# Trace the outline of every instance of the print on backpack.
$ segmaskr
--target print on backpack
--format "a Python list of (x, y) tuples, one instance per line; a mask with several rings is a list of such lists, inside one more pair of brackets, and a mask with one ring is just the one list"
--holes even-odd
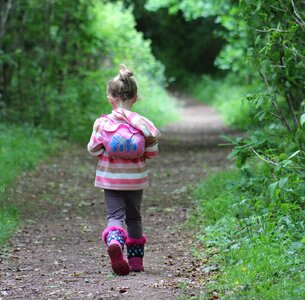
[(136, 158), (143, 156), (145, 149), (145, 138), (142, 132), (138, 129), (128, 123), (123, 123), (115, 124), (111, 118), (103, 116), (108, 121), (104, 124), (102, 132), (102, 136), (105, 149), (109, 156), (131, 159)]
[(120, 152), (127, 151), (125, 152), (136, 151), (137, 149), (137, 142), (135, 138), (133, 137), (129, 139), (124, 138), (119, 135), (113, 135), (111, 140), (110, 145), (112, 149), (113, 152), (120, 151)]

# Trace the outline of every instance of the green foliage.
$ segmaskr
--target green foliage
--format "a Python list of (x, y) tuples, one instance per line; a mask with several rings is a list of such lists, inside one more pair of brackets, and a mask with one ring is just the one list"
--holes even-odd
[[(135, 23), (130, 10), (124, 9), (121, 3), (107, 3), (101, 0), (87, 1), (79, 0), (71, 2), (66, 0), (46, 1), (31, 0), (20, 3), (10, 1), (1, 6), (1, 15), (6, 16), (1, 23), (0, 50), (0, 96), (1, 118), (11, 122), (27, 122), (37, 126), (41, 125), (46, 128), (59, 130), (63, 136), (79, 141), (86, 141), (91, 131), (93, 120), (102, 112), (110, 108), (106, 102), (105, 89), (106, 84), (110, 77), (117, 74), (120, 63), (124, 63), (134, 70), (140, 82), (140, 92), (145, 92), (142, 98), (147, 98), (145, 109), (149, 112), (148, 117), (154, 119), (156, 110), (163, 113), (157, 113), (156, 123), (161, 124), (174, 115), (174, 106), (164, 91), (163, 67), (152, 56), (149, 43), (144, 41), (141, 34), (136, 31)], [(151, 94), (158, 100), (151, 99)], [(158, 108), (150, 109), (153, 105)]]
[(177, 13), (180, 9), (182, 11), (187, 19), (193, 19), (201, 17), (208, 17), (212, 15), (216, 15), (220, 13), (218, 12), (225, 11), (228, 7), (228, 1), (218, 0), (215, 1), (207, 0), (200, 1), (196, 0), (184, 0), (180, 1), (172, 0), (148, 0), (146, 4), (147, 9), (152, 10), (152, 11), (167, 7), (169, 8), (169, 12), (173, 14)]
[[(214, 224), (222, 218), (225, 217), (224, 213), (230, 212), (230, 217), (232, 216), (230, 209), (229, 209), (236, 200), (235, 197), (237, 196), (235, 192), (230, 190), (229, 193), (230, 197), (223, 197), (223, 193), (219, 193), (220, 187), (224, 187), (227, 193), (228, 189), (226, 187), (232, 184), (233, 180), (237, 180), (240, 176), (240, 172), (231, 170), (230, 171), (219, 173), (215, 175), (211, 175), (204, 183), (200, 184), (196, 187), (196, 193), (195, 197), (199, 200), (198, 210), (200, 215), (205, 215), (206, 217), (201, 219), (203, 220), (205, 225), (209, 225)], [(213, 199), (213, 201), (206, 201), (206, 199)], [(205, 197), (202, 196), (205, 195)]]
[(229, 70), (237, 72), (243, 76), (253, 76), (250, 62), (253, 52), (249, 44), (249, 34), (251, 37), (252, 28), (248, 27), (244, 19), (239, 16), (241, 12), (237, 1), (231, 0), (185, 0), (181, 1), (173, 0), (159, 1), (149, 0), (146, 5), (147, 8), (153, 11), (167, 7), (170, 14), (175, 14), (181, 11), (187, 20), (190, 21), (202, 18), (213, 18), (218, 26), (214, 30), (215, 37), (221, 38), (227, 42), (222, 49), (215, 62), (218, 68), (225, 70)]
[(18, 226), (20, 221), (19, 214), (15, 207), (11, 206), (6, 206), (0, 205), (0, 248), (9, 237), (16, 229)]
[[(165, 73), (170, 84), (177, 84), (181, 85), (182, 80), (191, 74), (214, 73), (219, 71), (214, 64), (215, 59), (223, 45), (224, 39), (214, 36), (214, 31), (221, 26), (215, 22), (213, 17), (209, 18), (202, 18), (186, 20), (180, 11), (175, 14), (169, 14), (167, 9), (163, 8), (153, 11), (149, 7), (145, 5), (145, 1), (139, 0), (124, 0), (125, 6), (131, 7), (137, 23), (136, 28), (143, 33), (145, 38), (152, 41), (152, 50), (154, 54), (166, 67)], [(155, 5), (158, 1), (152, 3)]]
[(287, 101), (287, 109), (298, 107), (304, 97), (304, 76), (302, 71), (304, 67), (304, 60), (303, 45), (305, 37), (304, 26), (304, 14), (300, 1), (292, 1), (286, 4), (282, 1), (272, 0), (252, 1), (254, 0), (240, 1), (228, 0), (224, 1), (200, 0), (184, 1), (170, 0), (166, 1), (148, 1), (147, 5), (148, 9), (156, 10), (162, 7), (168, 7), (170, 13), (176, 13), (181, 10), (187, 19), (216, 16), (215, 21), (223, 26), (217, 31), (218, 35), (226, 39), (227, 43), (215, 62), (220, 68), (233, 71), (250, 80), (257, 77), (259, 71), (264, 80), (276, 93), (286, 97)]
[[(218, 289), (225, 299), (247, 299), (251, 298), (264, 299), (301, 299), (305, 298), (304, 279), (304, 260), (305, 256), (304, 233), (305, 182), (304, 123), (304, 75), (302, 71), (304, 63), (303, 45), (305, 38), (303, 15), (292, 0), (289, 5), (281, 1), (249, 1), (240, 1), (239, 5), (231, 3), (229, 18), (220, 13), (219, 18), (228, 31), (227, 35), (228, 45), (217, 61), (223, 66), (241, 74), (246, 74), (250, 80), (254, 69), (258, 71), (265, 86), (264, 90), (261, 86), (246, 96), (251, 104), (254, 123), (259, 124), (256, 129), (249, 130), (245, 138), (229, 139), (234, 148), (230, 156), (235, 158), (239, 173), (226, 174), (225, 186), (221, 180), (224, 175), (216, 175), (201, 186), (197, 195), (200, 200), (200, 210), (205, 216), (202, 222), (208, 226), (204, 228), (198, 238), (203, 241), (206, 248), (205, 253), (211, 256), (210, 263), (218, 266), (221, 272), (215, 283), (210, 285), (211, 290)], [(240, 18), (233, 23), (231, 18), (234, 14)], [(237, 61), (231, 60), (237, 52)], [(214, 190), (214, 195), (210, 193), (209, 189)], [(240, 69), (244, 66), (245, 71)]]
[[(262, 164), (256, 166), (252, 163), (250, 168), (243, 171), (231, 170), (210, 176), (207, 180), (198, 185), (195, 196), (198, 201), (198, 211), (196, 225), (201, 225), (203, 229), (197, 237), (205, 247), (204, 251), (197, 250), (197, 255), (202, 258), (207, 259), (209, 265), (204, 268), (203, 273), (215, 269), (221, 270), (216, 281), (210, 282), (204, 295), (206, 296), (210, 291), (217, 290), (224, 299), (262, 299), (302, 299), (305, 294), (305, 290), (302, 284), (304, 280), (304, 262), (305, 254), (304, 231), (305, 227), (303, 202), (289, 201), (294, 183), (286, 179), (277, 183), (276, 188), (272, 188), (275, 179), (268, 177), (268, 165)], [(299, 193), (304, 196), (304, 187)], [(304, 180), (298, 183), (304, 184)]]
[(40, 161), (58, 149), (60, 144), (54, 135), (55, 134), (48, 131), (35, 128), (25, 124), (19, 126), (15, 126), (4, 124), (0, 124), (0, 170), (1, 168), (0, 177), (0, 246), (17, 227), (19, 223), (19, 215), (17, 209), (5, 201), (5, 194), (7, 187), (14, 184), (14, 180), (24, 172), (31, 169)]
[(19, 126), (14, 125), (0, 124), (0, 167), (1, 171), (0, 176), (0, 202), (3, 198), (4, 192), (7, 186), (12, 183), (13, 180), (24, 171), (31, 169), (40, 161), (60, 147), (60, 144), (54, 135), (54, 133), (24, 124)]
[[(235, 159), (240, 174), (231, 173), (223, 186), (223, 175), (217, 175), (202, 185), (198, 192), (200, 211), (204, 213), (204, 219), (197, 222), (208, 225), (199, 236), (207, 248), (204, 253), (210, 254), (212, 263), (217, 264), (221, 272), (211, 289), (220, 289), (226, 299), (303, 299), (305, 295), (304, 284), (304, 228), (305, 195), (304, 84), (305, 80), (304, 69), (305, 15), (301, 1), (251, 0), (232, 1), (228, 0), (223, 2), (223, 7), (218, 6), (218, 1), (190, 1), (188, 6), (185, 1), (164, 1), (172, 13), (182, 9), (187, 18), (198, 18), (205, 7), (205, 15), (213, 15), (224, 28), (219, 34), (227, 39), (227, 44), (217, 60), (218, 66), (245, 78), (251, 83), (256, 82), (258, 73), (264, 86), (258, 85), (246, 95), (251, 107), (252, 122), (257, 126), (249, 130), (245, 138), (227, 139), (234, 147), (230, 157)], [(214, 194), (208, 191), (214, 188)]]
[[(260, 125), (258, 129), (249, 131), (246, 138), (241, 138), (231, 141), (235, 147), (230, 157), (236, 157), (237, 166), (251, 174), (251, 182), (260, 182), (265, 178), (261, 185), (264, 189), (264, 201), (270, 205), (270, 211), (277, 217), (286, 211), (293, 209), (300, 211), (304, 210), (304, 180), (305, 152), (304, 127), (302, 123), (302, 117), (304, 110), (302, 91), (304, 83), (304, 74), (301, 69), (305, 62), (305, 58), (302, 54), (303, 50), (302, 44), (305, 39), (305, 28), (301, 22), (303, 16), (298, 10), (293, 1), (289, 5), (272, 1), (261, 1), (257, 3), (250, 1), (242, 1), (239, 7), (242, 16), (246, 16), (247, 26), (257, 28), (256, 35), (252, 34), (253, 50), (256, 58), (252, 62), (259, 70), (265, 88), (257, 91), (248, 97), (249, 101), (255, 106), (255, 118)], [(248, 161), (262, 161), (266, 167), (258, 173), (252, 173)], [(255, 204), (261, 204), (258, 199)]]
[(29, 122), (36, 126), (42, 124), (48, 128), (57, 128), (62, 129), (62, 133), (65, 135), (80, 122), (80, 130), (82, 130), (81, 113), (86, 114), (86, 107), (89, 99), (98, 96), (96, 78), (89, 72), (95, 70), (98, 58), (104, 53), (96, 50), (97, 42), (90, 31), (90, 26), (93, 18), (89, 15), (88, 6), (84, 1), (75, 1), (67, 6), (64, 1), (56, 1), (52, 2), (31, 0), (17, 4), (13, 2), (9, 12), (9, 16), (5, 25), (5, 31), (1, 45), (1, 67), (3, 75), (1, 79), (1, 91), (2, 117), (8, 121)]
[[(208, 225), (202, 231), (198, 238), (204, 242), (207, 248), (205, 252), (212, 255), (213, 249), (217, 248), (217, 254), (210, 259), (210, 264), (217, 264), (221, 272), (217, 282), (208, 287), (212, 290), (217, 289), (225, 295), (224, 299), (246, 299), (254, 297), (268, 299), (303, 299), (305, 291), (301, 284), (304, 280), (304, 269), (305, 247), (304, 240), (305, 226), (304, 217), (305, 199), (304, 152), (301, 147), (304, 143), (304, 125), (301, 125), (295, 133), (289, 132), (280, 124), (261, 118), (261, 128), (249, 131), (246, 138), (229, 139), (235, 147), (229, 157), (235, 158), (239, 171), (231, 171), (221, 174), (216, 174), (198, 187), (196, 196), (199, 200), (200, 213), (204, 214), (204, 218), (196, 222)], [(257, 117), (262, 118), (259, 113)]]
[[(106, 4), (100, 4), (95, 7), (94, 12), (98, 17), (99, 22), (96, 25), (96, 35), (99, 39), (107, 41), (107, 50), (111, 55), (109, 58), (112, 67), (104, 66), (103, 71), (104, 87), (110, 78), (117, 75), (118, 71), (118, 66), (122, 61), (135, 72), (135, 79), (138, 85), (139, 93), (139, 99), (133, 108), (151, 119), (159, 126), (171, 121), (178, 117), (174, 103), (164, 90), (164, 85), (165, 79), (163, 73), (163, 68), (161, 64), (157, 62), (151, 53), (150, 45), (150, 41), (144, 41), (142, 35), (135, 30), (135, 21), (130, 10), (124, 9), (122, 5)], [(106, 95), (106, 91), (102, 96), (103, 102), (107, 104)]]

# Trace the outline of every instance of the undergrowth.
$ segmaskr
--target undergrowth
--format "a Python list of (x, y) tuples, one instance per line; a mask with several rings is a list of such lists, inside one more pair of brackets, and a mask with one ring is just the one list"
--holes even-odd
[(265, 165), (252, 163), (247, 171), (232, 169), (211, 175), (208, 179), (199, 184), (194, 195), (198, 202), (198, 211), (189, 222), (200, 228), (197, 238), (204, 247), (195, 249), (195, 255), (200, 258), (209, 261), (202, 271), (207, 273), (211, 279), (199, 299), (206, 299), (216, 292), (223, 299), (305, 299), (304, 272), (305, 261), (304, 210), (301, 205), (294, 201), (290, 205), (285, 201), (291, 191), (290, 184), (278, 186), (276, 194), (283, 196), (282, 201), (276, 201), (273, 197), (271, 178), (268, 178), (268, 171)]
[(15, 206), (5, 206), (1, 203), (0, 210), (0, 249), (3, 244), (10, 236), (15, 230), (18, 226), (20, 221), (19, 214)]
[(60, 146), (59, 141), (54, 134), (49, 131), (43, 130), (26, 125), (20, 126), (4, 124), (0, 124), (0, 170), (1, 168), (0, 177), (0, 246), (17, 227), (19, 223), (19, 219), (18, 208), (14, 207), (5, 197), (7, 188), (14, 185), (14, 181), (18, 176), (22, 176), (23, 172), (34, 168), (37, 163), (43, 159), (45, 159)]

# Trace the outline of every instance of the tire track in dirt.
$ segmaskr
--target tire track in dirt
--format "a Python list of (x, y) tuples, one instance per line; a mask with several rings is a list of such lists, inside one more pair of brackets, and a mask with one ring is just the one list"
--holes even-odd
[(176, 123), (162, 129), (163, 136), (160, 140), (160, 156), (148, 162), (151, 181), (150, 187), (145, 190), (143, 202), (143, 225), (148, 238), (148, 243), (145, 250), (145, 272), (119, 277), (112, 273), (105, 247), (99, 237), (105, 223), (105, 214), (103, 194), (100, 190), (93, 187), (96, 160), (88, 156), (85, 147), (72, 146), (43, 163), (32, 172), (23, 174), (8, 197), (21, 209), (24, 224), (13, 237), (10, 243), (11, 247), (1, 253), (0, 299), (163, 299), (180, 299), (197, 294), (209, 278), (203, 271), (204, 265), (192, 257), (192, 247), (196, 246), (198, 251), (204, 251), (200, 245), (195, 245), (193, 239), (196, 229), (187, 229), (185, 222), (189, 213), (195, 205), (191, 198), (193, 185), (208, 173), (225, 167), (228, 150), (217, 146), (220, 141), (219, 134), (230, 132), (222, 123), (218, 114), (209, 107), (199, 104), (191, 99), (180, 97), (182, 103), (183, 119)]

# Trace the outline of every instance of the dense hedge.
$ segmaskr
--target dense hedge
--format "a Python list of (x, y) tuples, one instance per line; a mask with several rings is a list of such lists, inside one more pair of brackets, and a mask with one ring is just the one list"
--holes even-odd
[(139, 111), (145, 113), (159, 125), (172, 117), (173, 105), (164, 90), (163, 68), (152, 55), (149, 42), (143, 40), (142, 35), (136, 31), (134, 19), (130, 10), (125, 10), (120, 3), (110, 3), (100, 0), (88, 1), (78, 0), (74, 1), (62, 0), (48, 1), (30, 0), (28, 1), (8, 1), (1, 6), (0, 57), (0, 96), (1, 118), (6, 121), (21, 123), (27, 122), (35, 126), (41, 125), (45, 127), (59, 130), (63, 136), (82, 141), (87, 139), (94, 119), (103, 111), (109, 110), (105, 95), (105, 87), (108, 80), (118, 72), (119, 63), (124, 63), (135, 71), (136, 77), (139, 83), (140, 97), (143, 103), (137, 106)]

